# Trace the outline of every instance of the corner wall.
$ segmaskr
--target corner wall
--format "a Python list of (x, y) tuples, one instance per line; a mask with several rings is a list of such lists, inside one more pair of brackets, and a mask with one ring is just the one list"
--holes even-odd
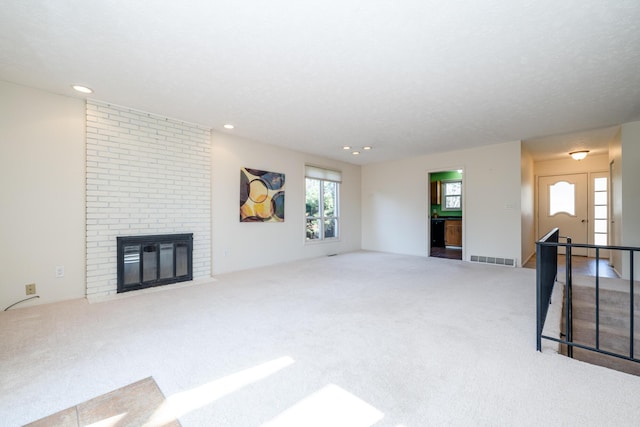
[(532, 157), (521, 143), (521, 216), (522, 264), (526, 263), (534, 254), (536, 249), (535, 244), (535, 187), (534, 163)]
[(517, 265), (521, 265), (521, 153), (520, 140), (470, 149), (441, 153), (398, 161), (367, 165), (362, 168), (362, 242), (363, 249), (423, 256), (428, 256), (429, 222), (428, 201), (428, 171), (463, 169), (463, 246), (466, 261), (473, 255), (512, 258), (517, 259)]
[[(620, 128), (613, 139), (609, 144), (609, 151), (610, 177), (611, 181), (610, 185), (611, 193), (609, 196), (609, 201), (611, 206), (609, 211), (611, 216), (609, 243), (612, 245), (622, 246), (622, 228), (623, 224), (622, 199), (622, 156), (621, 134), (622, 128)], [(610, 265), (618, 272), (622, 271), (622, 259), (620, 251), (611, 251)]]
[[(361, 238), (360, 219), (360, 166), (354, 165), (251, 141), (224, 133), (213, 131), (212, 136), (212, 251), (213, 274), (218, 274), (286, 262), (294, 260), (335, 254), (359, 250)], [(340, 189), (340, 240), (335, 242), (305, 242), (305, 188), (304, 165), (309, 164), (342, 171), (342, 183)], [(280, 223), (243, 223), (239, 222), (240, 171), (242, 167), (252, 168), (285, 174), (285, 221)]]
[[(86, 101), (0, 81), (0, 266), (5, 273), (0, 288), (0, 310), (25, 298), (25, 284), (36, 283), (38, 299), (22, 303), (15, 308), (83, 297), (87, 294), (86, 244), (107, 248), (116, 236), (133, 233), (182, 232), (181, 226), (194, 220), (202, 225), (202, 235), (196, 232), (194, 244), (203, 248), (193, 255), (202, 261), (198, 274), (209, 275), (213, 259), (216, 274), (231, 271), (356, 250), (360, 250), (360, 167), (311, 155), (210, 132), (197, 126), (195, 130), (181, 130), (181, 122), (116, 106), (117, 112), (102, 111), (107, 115), (87, 114)], [(304, 163), (342, 170), (343, 176), (341, 191), (341, 238), (339, 242), (305, 244)], [(287, 180), (286, 222), (281, 224), (239, 223), (239, 171), (242, 166), (285, 172)], [(127, 206), (141, 202), (150, 211), (165, 199), (176, 202), (174, 195), (186, 188), (187, 196), (198, 201), (196, 208), (192, 204), (177, 216), (157, 217), (149, 211), (127, 212)], [(115, 272), (103, 271), (97, 264), (88, 269), (95, 277), (97, 286), (91, 289), (97, 293), (115, 291)], [(96, 147), (88, 148), (86, 127), (87, 115), (94, 125), (102, 120), (101, 129), (89, 133), (101, 136), (103, 154), (99, 155)], [(127, 195), (125, 189), (156, 178), (157, 171), (163, 180), (175, 175), (174, 182), (166, 182), (163, 189), (148, 184), (145, 192), (132, 191)], [(173, 145), (181, 143), (180, 131), (188, 139), (196, 137), (198, 148), (192, 153), (175, 153)], [(87, 185), (111, 185), (112, 181), (123, 193), (116, 195), (101, 194), (99, 189)], [(134, 231), (129, 224), (144, 222), (135, 215), (148, 215), (149, 227)], [(100, 227), (93, 227), (99, 218), (104, 219), (108, 210), (114, 210), (115, 216)], [(115, 251), (110, 251), (104, 259), (115, 265)], [(101, 168), (109, 162), (114, 172), (105, 175)], [(55, 278), (57, 266), (64, 266), (64, 277)], [(149, 130), (141, 129), (132, 119), (147, 123)], [(94, 169), (86, 175), (87, 154)], [(86, 201), (85, 191), (94, 191), (90, 203)], [(171, 229), (159, 228), (165, 221), (171, 222)], [(159, 143), (165, 136), (160, 148), (147, 146)], [(118, 175), (130, 177), (120, 183)], [(86, 209), (93, 217), (86, 222)], [(85, 232), (87, 225), (91, 228), (90, 238)], [(126, 137), (127, 131), (136, 138)]]
[[(49, 93), (0, 81), (0, 267), (3, 275), (0, 287), (0, 310), (25, 298), (25, 284), (34, 283), (40, 298), (19, 304), (16, 308), (85, 296), (85, 197), (84, 188), (85, 166), (85, 105), (83, 100)], [(64, 277), (56, 277), (57, 266), (64, 266)]]
[[(640, 183), (640, 121), (622, 124), (621, 135), (621, 193), (622, 223), (620, 224), (621, 244), (625, 246), (640, 247), (640, 192), (638, 183)], [(630, 257), (626, 252), (622, 257), (622, 271), (619, 271), (623, 278), (629, 278)], [(634, 275), (636, 280), (640, 280), (640, 253), (636, 252), (634, 260)]]

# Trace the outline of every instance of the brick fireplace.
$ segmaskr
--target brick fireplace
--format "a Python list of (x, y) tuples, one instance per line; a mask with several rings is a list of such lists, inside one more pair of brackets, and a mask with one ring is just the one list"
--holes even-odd
[[(118, 276), (118, 253), (117, 238), (125, 236), (153, 236), (175, 234), (192, 234), (192, 278), (211, 276), (211, 163), (210, 130), (200, 126), (88, 99), (87, 103), (86, 194), (86, 262), (87, 297), (114, 294), (119, 291)], [(168, 257), (167, 241), (145, 244), (139, 255), (142, 264), (156, 256), (158, 260), (158, 280), (165, 280), (169, 270), (162, 270), (161, 259)], [(128, 284), (138, 288), (153, 281), (144, 275), (138, 285)], [(183, 245), (173, 246), (174, 255), (184, 250)], [(177, 276), (182, 279), (189, 276), (179, 270)], [(173, 267), (183, 268), (181, 264)]]

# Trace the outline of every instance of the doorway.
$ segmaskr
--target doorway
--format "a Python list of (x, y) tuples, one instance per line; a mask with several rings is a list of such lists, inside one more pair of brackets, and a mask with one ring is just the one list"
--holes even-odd
[[(538, 194), (539, 205), (538, 216), (538, 227), (539, 233), (545, 233), (555, 227), (559, 228), (562, 236), (568, 236), (572, 238), (573, 243), (588, 243), (588, 193), (587, 186), (588, 176), (586, 172), (577, 174), (546, 176), (539, 177)], [(573, 248), (573, 255), (587, 256), (586, 248)], [(565, 247), (558, 247), (558, 253), (565, 253)]]
[(429, 198), (428, 202), (429, 240), (429, 256), (443, 258), (462, 260), (463, 248), (463, 169), (455, 169), (429, 173)]
[[(539, 234), (543, 234), (555, 227), (559, 227), (561, 235), (571, 237), (573, 243), (584, 243), (600, 245), (607, 245), (610, 231), (608, 227), (609, 179), (607, 172), (592, 172), (561, 175), (545, 176), (538, 177), (538, 228)], [(592, 249), (578, 248), (573, 248), (572, 255), (594, 257), (596, 252)], [(600, 251), (600, 258), (608, 258), (608, 251)], [(559, 246), (559, 253), (564, 254), (566, 249)]]

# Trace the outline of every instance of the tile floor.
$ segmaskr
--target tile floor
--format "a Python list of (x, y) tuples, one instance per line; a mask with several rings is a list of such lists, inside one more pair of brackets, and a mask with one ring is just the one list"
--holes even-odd
[[(138, 426), (146, 425), (165, 401), (165, 397), (151, 376), (139, 381), (59, 412), (26, 425), (25, 427), (48, 427), (52, 426), (67, 427), (72, 427), (96, 425)], [(174, 418), (162, 423), (163, 426), (172, 427), (180, 427), (180, 423)]]
[(441, 247), (432, 247), (430, 252), (430, 256), (433, 257), (462, 260), (462, 249), (449, 248)]

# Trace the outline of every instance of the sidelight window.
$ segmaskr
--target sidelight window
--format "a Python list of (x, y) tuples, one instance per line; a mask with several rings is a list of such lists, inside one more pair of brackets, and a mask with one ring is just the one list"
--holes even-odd
[(608, 229), (608, 195), (607, 191), (608, 187), (607, 181), (607, 177), (594, 178), (594, 228), (594, 237), (593, 242), (597, 245), (607, 245)]

